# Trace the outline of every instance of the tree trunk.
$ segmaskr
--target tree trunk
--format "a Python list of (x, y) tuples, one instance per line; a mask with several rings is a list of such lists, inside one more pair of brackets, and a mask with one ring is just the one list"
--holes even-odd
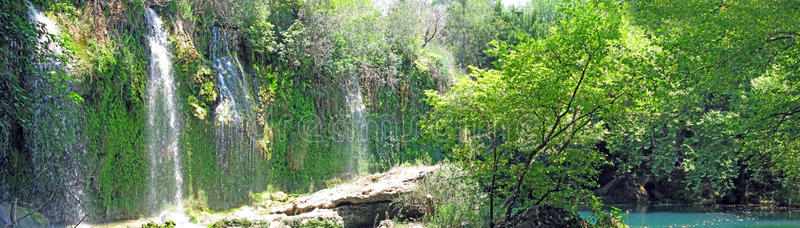
[(464, 26), (466, 22), (465, 13), (465, 9), (467, 5), (466, 0), (461, 0), (462, 7), (461, 16), (461, 20), (460, 29), (462, 34), (461, 45), (461, 50), (460, 63), (462, 68), (466, 68), (465, 64), (466, 42), (466, 35), (465, 26)]

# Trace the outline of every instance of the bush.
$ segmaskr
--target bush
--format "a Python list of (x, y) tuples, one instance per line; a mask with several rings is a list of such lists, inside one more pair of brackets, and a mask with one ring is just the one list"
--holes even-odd
[[(428, 226), (435, 227), (457, 227), (468, 226), (472, 227), (483, 226), (488, 226), (482, 218), (486, 218), (487, 209), (486, 205), (486, 197), (481, 192), (479, 188), (480, 185), (466, 176), (466, 172), (455, 166), (449, 165), (443, 165), (443, 167), (418, 182), (418, 188), (414, 191), (408, 194), (401, 196), (396, 202), (403, 208), (407, 210), (417, 210), (425, 214), (423, 220), (429, 222)], [(429, 205), (428, 197), (432, 199), (432, 205)]]

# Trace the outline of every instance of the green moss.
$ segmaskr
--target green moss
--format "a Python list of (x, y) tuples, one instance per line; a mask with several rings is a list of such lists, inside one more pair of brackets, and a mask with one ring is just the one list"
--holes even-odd
[(263, 222), (254, 222), (244, 219), (235, 219), (233, 220), (225, 220), (219, 221), (213, 224), (209, 225), (210, 228), (218, 228), (239, 227), (245, 228), (256, 227), (269, 227), (269, 223)]
[(147, 74), (144, 62), (135, 60), (144, 55), (141, 49), (121, 49), (115, 53), (95, 46), (97, 68), (85, 92), (89, 106), (87, 113), (87, 130), (89, 142), (89, 149), (96, 163), (90, 173), (98, 179), (93, 183), (96, 195), (93, 214), (108, 216), (112, 219), (130, 218), (139, 215), (144, 207), (145, 185), (140, 183), (147, 183), (147, 160), (144, 145), (144, 127), (143, 118), (145, 111), (143, 100), (143, 79)]
[(345, 226), (333, 220), (325, 219), (307, 219), (303, 220), (295, 219), (293, 220), (284, 220), (282, 223), (293, 228), (340, 228)]
[(174, 228), (176, 227), (176, 223), (172, 221), (167, 221), (162, 224), (159, 224), (152, 221), (142, 225), (141, 227), (144, 228)]
[[(376, 45), (383, 54), (377, 57), (355, 56), (345, 50), (350, 44), (341, 40), (331, 44), (332, 55), (321, 59), (303, 54), (308, 49), (308, 18), (299, 16), (301, 1), (288, 0), (254, 7), (245, 4), (232, 7), (242, 14), (220, 19), (214, 7), (187, 0), (170, 1), (164, 7), (139, 1), (122, 1), (112, 7), (87, 7), (68, 0), (53, 1), (33, 1), (36, 5), (57, 15), (58, 21), (66, 26), (64, 38), (68, 51), (72, 52), (74, 75), (79, 84), (77, 93), (68, 94), (86, 115), (81, 119), (83, 138), (87, 143), (86, 204), (92, 219), (128, 219), (145, 215), (149, 166), (146, 150), (146, 108), (145, 101), (149, 63), (145, 38), (147, 31), (143, 10), (149, 6), (164, 18), (172, 40), (173, 62), (182, 126), (180, 145), (187, 206), (199, 210), (226, 210), (252, 202), (251, 192), (263, 192), (270, 184), (277, 190), (293, 193), (303, 193), (327, 187), (346, 179), (353, 156), (347, 142), (340, 142), (340, 123), (346, 110), (341, 84), (344, 73), (354, 73), (360, 60), (398, 68), (398, 87), (363, 85), (365, 89), (378, 92), (364, 101), (371, 113), (399, 119), (386, 128), (387, 135), (400, 135), (410, 128), (412, 135), (416, 130), (416, 116), (427, 110), (421, 91), (438, 86), (428, 75), (440, 67), (428, 58), (412, 66), (415, 57), (404, 55), (410, 50), (388, 50), (392, 47)], [(266, 34), (272, 36), (245, 43), (238, 57), (244, 65), (256, 105), (255, 112), (258, 116), (257, 137), (251, 168), (244, 170), (225, 170), (219, 167), (213, 110), (218, 101), (218, 81), (206, 58), (212, 25), (238, 28), (243, 41)], [(33, 67), (27, 58), (6, 58), (13, 62), (2, 62), (2, 69), (15, 69), (3, 73), (4, 81), (0, 83), (1, 94), (0, 125), (1, 135), (15, 135), (28, 125), (29, 92), (21, 86)], [(25, 186), (31, 185), (34, 167), (23, 138), (0, 139), (13, 143), (0, 145), (9, 151), (3, 171), (13, 177), (1, 180), (2, 190), (9, 190), (12, 195), (26, 195)], [(373, 170), (379, 170), (393, 163), (431, 157), (424, 152), (430, 147), (410, 138), (379, 138), (370, 140), (370, 151), (394, 154), (389, 160), (372, 153)], [(20, 40), (37, 35), (24, 16), (28, 6), (21, 3), (13, 5), (13, 14), (2, 14), (3, 21), (13, 21), (12, 28), (0, 27), (9, 40)], [(3, 57), (30, 56), (30, 50), (2, 50)], [(279, 46), (292, 53), (291, 58), (277, 53)], [(188, 31), (176, 31), (178, 21)], [(401, 56), (398, 62), (386, 56)], [(376, 35), (370, 42), (381, 41)], [(83, 15), (93, 15), (91, 21)]]

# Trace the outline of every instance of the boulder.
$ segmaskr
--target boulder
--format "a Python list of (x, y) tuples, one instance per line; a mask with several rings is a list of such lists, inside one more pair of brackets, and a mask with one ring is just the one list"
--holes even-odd
[(434, 166), (420, 166), (416, 167), (410, 167), (396, 168), (384, 173), (374, 175), (362, 178), (353, 183), (343, 184), (333, 188), (319, 191), (311, 195), (297, 198), (293, 202), (272, 208), (270, 212), (291, 215), (295, 215), (308, 212), (317, 209), (330, 209), (342, 205), (356, 204), (378, 202), (389, 202), (393, 199), (402, 194), (408, 193), (417, 188), (416, 181), (433, 172), (438, 167)]
[(388, 219), (386, 220), (381, 221), (377, 227), (380, 228), (394, 228), (395, 226), (393, 221)]
[(288, 199), (289, 196), (286, 193), (278, 191), (279, 192), (270, 193), (270, 200), (284, 202)]
[(303, 221), (311, 219), (334, 221), (346, 227), (374, 227), (382, 224), (390, 227), (385, 221), (399, 215), (405, 218), (417, 218), (425, 215), (415, 210), (407, 208), (402, 208), (392, 203), (395, 198), (403, 194), (409, 193), (417, 188), (416, 181), (430, 174), (438, 168), (437, 166), (414, 166), (395, 168), (387, 172), (364, 177), (352, 183), (342, 184), (330, 189), (322, 190), (307, 196), (297, 198), (287, 203), (269, 208), (270, 217), (274, 218), (269, 222), (273, 224), (282, 220), (299, 220)]

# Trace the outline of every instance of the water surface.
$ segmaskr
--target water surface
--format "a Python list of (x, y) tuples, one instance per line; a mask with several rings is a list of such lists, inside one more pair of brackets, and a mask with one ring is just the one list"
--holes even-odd
[[(800, 227), (800, 211), (794, 210), (767, 208), (760, 209), (754, 208), (731, 207), (719, 208), (703, 208), (694, 206), (680, 205), (641, 205), (637, 206), (615, 206), (629, 213), (623, 216), (624, 220), (623, 222), (631, 227)], [(583, 218), (591, 221), (590, 212), (586, 211), (580, 211), (579, 215)]]

